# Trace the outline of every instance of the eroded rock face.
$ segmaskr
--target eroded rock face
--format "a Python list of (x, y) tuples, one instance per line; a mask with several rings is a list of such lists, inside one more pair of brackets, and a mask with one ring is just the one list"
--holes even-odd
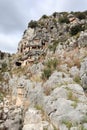
[(78, 66), (75, 66), (69, 69), (71, 70), (69, 71), (71, 78), (72, 76), (74, 80), (76, 77), (80, 77), (80, 72), (79, 68), (76, 67)]
[(18, 106), (23, 106), (23, 103), (25, 102), (23, 102), (25, 98), (29, 97), (28, 96), (28, 91), (32, 89), (33, 87), (33, 83), (29, 80), (26, 79), (26, 76), (23, 76), (19, 78), (16, 76), (12, 76), (14, 77), (9, 80), (9, 85), (12, 95), (13, 100), (17, 103)]
[[(34, 103), (32, 108), (31, 106), (26, 113), (25, 116), (24, 120), (24, 125), (23, 130), (31, 129), (35, 129), (36, 130), (38, 128), (39, 130), (43, 130), (43, 128), (48, 128), (48, 130), (54, 129), (54, 125), (57, 129), (63, 130), (61, 129), (68, 130), (70, 126), (70, 130), (71, 129), (74, 129), (74, 126), (76, 129), (80, 129), (81, 125), (84, 126), (86, 122), (85, 117), (86, 119), (87, 104), (86, 106), (87, 99), (81, 86), (77, 84), (66, 84), (68, 85), (63, 85), (59, 87), (59, 86), (56, 85), (56, 89), (55, 87), (53, 91), (52, 89), (50, 94), (49, 92), (49, 95), (43, 94), (40, 93), (39, 88), (38, 90), (41, 95), (43, 99), (41, 102), (35, 103), (35, 101), (32, 103)], [(33, 90), (33, 96), (37, 95), (36, 94), (35, 90), (34, 92)], [(50, 120), (50, 125), (49, 122), (46, 122)], [(38, 98), (34, 99), (35, 100), (37, 100), (37, 99)], [(70, 125), (69, 127), (68, 125), (69, 123)], [(44, 118), (44, 122), (43, 120)], [(39, 98), (38, 100), (39, 101)], [(76, 125), (77, 124), (79, 125)]]
[(6, 59), (7, 58), (11, 56), (9, 53), (1, 52), (0, 50), (0, 60)]
[(18, 50), (21, 54), (22, 53), (24, 48), (26, 47), (24, 46), (28, 46), (28, 40), (31, 39), (29, 40), (33, 39), (34, 33), (34, 29), (28, 28), (30, 29), (27, 29), (23, 36), (23, 41), (22, 39), (18, 45)]
[(44, 90), (50, 89), (48, 90), (52, 89), (51, 90), (55, 88), (57, 87), (55, 86), (61, 86), (62, 84), (66, 84), (73, 83), (73, 79), (69, 77), (69, 75), (63, 72), (59, 72), (55, 71), (49, 78), (44, 85), (43, 84)]
[(87, 30), (85, 31), (80, 33), (80, 38), (79, 36), (78, 43), (79, 47), (87, 47)]
[(36, 130), (44, 130), (45, 129), (50, 130), (54, 130), (53, 126), (47, 121), (42, 120), (42, 117), (44, 118), (46, 117), (43, 117), (44, 116), (41, 110), (37, 110), (34, 108), (29, 108), (27, 112), (26, 113), (25, 117), (23, 130), (33, 130), (31, 129)]
[(9, 98), (4, 98), (2, 102), (0, 100), (0, 130), (15, 130), (16, 129), (17, 130), (22, 129), (23, 117), (23, 109), (21, 107), (17, 107), (9, 100), (7, 99)]
[[(10, 55), (0, 52), (0, 124), (0, 130), (53, 130), (78, 130), (87, 129), (87, 98), (84, 93), (84, 89), (86, 93), (87, 87), (87, 32), (86, 27), (87, 18), (81, 20), (77, 18), (73, 12), (73, 15), (64, 12), (62, 13), (55, 13), (51, 16), (48, 17), (44, 16), (38, 21), (37, 21), (35, 26), (34, 22), (31, 28), (30, 24), (24, 33), (22, 38), (18, 46), (18, 52), (10, 57)], [(85, 27), (85, 31), (79, 30), (79, 33), (73, 32), (70, 36), (71, 27), (78, 27), (75, 25), (80, 25)], [(45, 69), (51, 71), (51, 74), (49, 78), (43, 79), (42, 75)], [(51, 65), (46, 65), (50, 59), (56, 59), (58, 62), (56, 66), (53, 60)], [(6, 93), (10, 95), (9, 100), (6, 96)], [(4, 90), (5, 94), (2, 92), (1, 94), (1, 89)], [(6, 98), (2, 98), (2, 93)], [(48, 73), (48, 71), (45, 72)]]
[(32, 81), (28, 79), (27, 80), (25, 76), (19, 78), (14, 76), (9, 82), (10, 89), (12, 90), (12, 98), (14, 102), (15, 102), (17, 106), (22, 106), (22, 107), (24, 106), (25, 108), (31, 106), (36, 106), (34, 105), (39, 104), (43, 103), (43, 92), (42, 83), (36, 82), (32, 82)]
[[(85, 95), (84, 94), (83, 90), (80, 85), (74, 84), (67, 84), (69, 85), (64, 85), (60, 87), (58, 87), (52, 91), (52, 92), (49, 96), (45, 97), (44, 104), (44, 109), (45, 111), (48, 115), (51, 121), (55, 126), (61, 130), (66, 127), (68, 130), (67, 126), (68, 128), (67, 124), (69, 123), (71, 124), (70, 128), (76, 125), (74, 124), (76, 123), (79, 125), (75, 127), (78, 129), (80, 128), (80, 123), (84, 124), (83, 120), (85, 119), (86, 109), (87, 111), (87, 105), (85, 103), (86, 103), (87, 99)], [(82, 102), (86, 102), (84, 103)]]
[(41, 63), (37, 63), (39, 64), (33, 64), (30, 68), (29, 66), (29, 70), (32, 74), (36, 74), (39, 73), (44, 69), (44, 65)]
[(87, 88), (87, 58), (85, 58), (81, 64), (80, 74), (81, 78), (81, 82), (83, 87), (86, 92)]

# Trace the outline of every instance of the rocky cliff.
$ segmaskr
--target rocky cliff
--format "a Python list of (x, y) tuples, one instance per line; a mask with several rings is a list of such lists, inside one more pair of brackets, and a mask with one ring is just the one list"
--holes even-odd
[(24, 32), (23, 36), (18, 45), (17, 53), (12, 55), (0, 52), (0, 130), (87, 130), (87, 11), (84, 12), (73, 12), (69, 13), (65, 12), (59, 13), (55, 12), (50, 16), (43, 15), (38, 21), (33, 21), (33, 20), (29, 22), (28, 27)]

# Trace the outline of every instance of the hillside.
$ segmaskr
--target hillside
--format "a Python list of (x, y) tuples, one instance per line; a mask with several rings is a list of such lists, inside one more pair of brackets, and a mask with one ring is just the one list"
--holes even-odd
[(27, 28), (24, 32), (21, 40), (18, 45), (17, 53), (12, 55), (0, 51), (0, 130), (87, 130), (87, 11), (83, 12), (75, 12), (67, 13), (69, 12), (54, 13), (50, 16), (43, 15), (38, 21), (31, 20), (28, 24)]

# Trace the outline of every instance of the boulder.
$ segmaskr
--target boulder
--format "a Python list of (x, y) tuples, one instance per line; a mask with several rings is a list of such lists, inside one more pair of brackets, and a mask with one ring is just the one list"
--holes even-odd
[(34, 64), (30, 67), (29, 68), (29, 69), (32, 74), (37, 74), (41, 72), (44, 68), (44, 65), (41, 63), (37, 63), (39, 64)]
[(73, 83), (73, 79), (69, 77), (69, 75), (63, 72), (58, 72), (57, 71), (53, 72), (53, 73), (49, 78), (44, 84), (43, 86), (44, 90), (44, 91), (51, 90), (52, 90), (59, 86), (59, 87), (64, 84), (66, 84)]
[(35, 106), (41, 104), (39, 105), (43, 106), (43, 100), (44, 96), (43, 92), (42, 83), (34, 83), (34, 89), (33, 87), (28, 89), (28, 93), (29, 105), (31, 106)]
[[(81, 86), (77, 84), (67, 84), (69, 85), (64, 85), (53, 90), (49, 96), (45, 96), (44, 99), (44, 107), (43, 107), (45, 111), (49, 117), (51, 121), (54, 125), (55, 126), (61, 130), (64, 128), (66, 130), (67, 130), (69, 126), (67, 125), (70, 124), (71, 124), (70, 128), (75, 126), (76, 123), (80, 126), (80, 123), (84, 124), (85, 114), (86, 114), (87, 104), (86, 105), (87, 99)], [(76, 127), (78, 128), (75, 129), (79, 128), (81, 127)], [(72, 129), (74, 129), (73, 127)]]
[(69, 72), (72, 77), (74, 78), (80, 75), (80, 72), (78, 68), (76, 67), (78, 66), (73, 66), (75, 67), (70, 68)]
[(82, 32), (84, 31), (81, 32), (79, 37), (78, 40), (78, 46), (81, 47), (87, 47), (87, 29), (86, 31)]
[(86, 92), (87, 88), (87, 58), (85, 58), (81, 64), (80, 73), (81, 80), (82, 86)]
[(23, 130), (33, 130), (31, 129), (36, 130), (44, 130), (45, 129), (50, 130), (54, 130), (53, 126), (47, 121), (43, 121), (42, 118), (43, 118), (42, 111), (41, 110), (37, 110), (34, 108), (29, 108), (25, 115), (24, 123)]

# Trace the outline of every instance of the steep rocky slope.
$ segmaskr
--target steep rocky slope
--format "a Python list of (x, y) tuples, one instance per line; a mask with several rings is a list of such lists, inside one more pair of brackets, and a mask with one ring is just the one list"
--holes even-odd
[(73, 12), (69, 13), (65, 12), (59, 13), (55, 12), (53, 15), (49, 16), (43, 15), (42, 18), (37, 21), (32, 21), (28, 24), (28, 28), (24, 32), (22, 39), (18, 45), (18, 49), (17, 53), (12, 55), (0, 52), (0, 130), (22, 130), (20, 129), (27, 130), (87, 130), (87, 70), (87, 11), (83, 12)]

